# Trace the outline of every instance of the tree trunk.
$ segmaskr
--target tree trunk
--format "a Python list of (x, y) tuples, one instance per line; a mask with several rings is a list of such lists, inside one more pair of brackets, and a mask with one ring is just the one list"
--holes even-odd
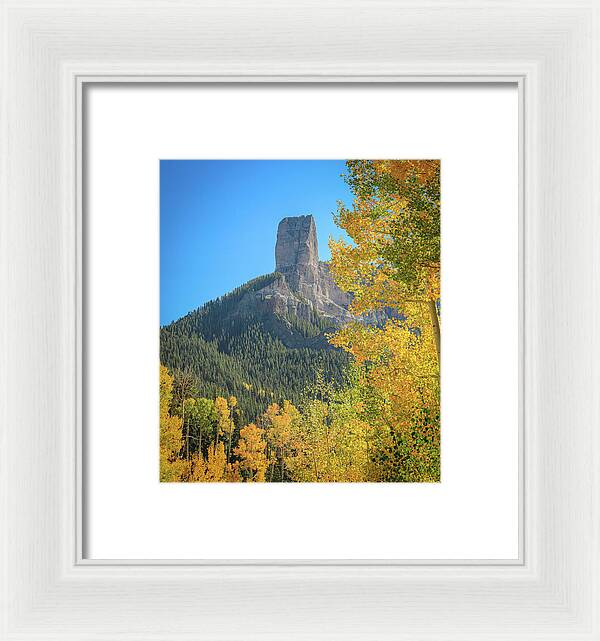
[(440, 324), (435, 301), (429, 299), (428, 306), (432, 324), (435, 344), (438, 359), (438, 363), (441, 364), (441, 337)]
[(228, 440), (227, 455), (226, 460), (227, 464), (229, 464), (230, 458), (230, 454), (232, 438), (232, 434), (234, 429), (233, 419), (231, 417), (230, 419), (229, 431)]
[(189, 425), (186, 425), (185, 420), (185, 404), (183, 401), (182, 406), (182, 415), (183, 425), (186, 429), (186, 460), (189, 461)]

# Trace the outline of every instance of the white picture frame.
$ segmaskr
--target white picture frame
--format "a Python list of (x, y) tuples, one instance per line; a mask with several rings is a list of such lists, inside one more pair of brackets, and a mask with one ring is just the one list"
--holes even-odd
[[(598, 599), (598, 418), (598, 317), (600, 162), (598, 73), (600, 30), (598, 3), (446, 1), (419, 4), (387, 1), (207, 2), (155, 0), (58, 2), (5, 0), (1, 5), (2, 73), (0, 288), (2, 294), (0, 391), (2, 464), (0, 469), (2, 558), (2, 639), (449, 639), (600, 639)], [(82, 555), (82, 355), (81, 223), (82, 200), (81, 97), (85, 82), (517, 82), (521, 99), (521, 174), (523, 297), (522, 555), (519, 563), (299, 563), (88, 562)]]

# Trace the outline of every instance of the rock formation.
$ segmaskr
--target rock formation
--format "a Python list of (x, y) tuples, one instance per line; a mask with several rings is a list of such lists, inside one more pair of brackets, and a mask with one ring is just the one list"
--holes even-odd
[[(348, 309), (352, 297), (338, 288), (335, 284), (326, 263), (319, 261), (316, 225), (312, 215), (285, 218), (279, 223), (275, 250), (276, 272), (282, 274), (290, 293), (302, 303), (308, 302), (314, 311), (323, 316), (332, 320), (337, 324), (352, 319)], [(294, 305), (296, 313), (302, 316), (302, 311)]]
[[(379, 324), (391, 315), (386, 310), (358, 317), (353, 316), (348, 309), (353, 295), (341, 290), (335, 283), (326, 262), (319, 261), (316, 225), (312, 215), (285, 218), (279, 223), (275, 251), (276, 270), (272, 278), (262, 277), (267, 284), (260, 286), (246, 284), (234, 314), (248, 317), (257, 315), (262, 318), (282, 321), (286, 326), (290, 323), (284, 319), (295, 318), (332, 329), (352, 320), (357, 320), (366, 324)], [(289, 340), (280, 335), (286, 345), (291, 344)]]
[(318, 246), (315, 221), (312, 215), (289, 217), (282, 219), (278, 226), (277, 237), (275, 249), (276, 271), (284, 275), (289, 286), (294, 291), (311, 297), (319, 281), (319, 269)]

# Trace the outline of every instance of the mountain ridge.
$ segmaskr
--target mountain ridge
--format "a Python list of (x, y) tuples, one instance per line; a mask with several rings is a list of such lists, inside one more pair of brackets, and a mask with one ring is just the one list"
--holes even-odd
[[(303, 392), (320, 378), (338, 385), (342, 385), (348, 357), (343, 351), (330, 345), (327, 336), (345, 323), (357, 319), (347, 310), (353, 297), (336, 286), (325, 262), (319, 260), (315, 220), (312, 215), (285, 217), (278, 225), (275, 249), (275, 272), (255, 278), (226, 294), (201, 306), (161, 329), (160, 338), (161, 362), (170, 369), (190, 372), (195, 376), (199, 393), (208, 397), (235, 395), (244, 420), (255, 420), (271, 402), (282, 402), (285, 398), (295, 403), (300, 403)], [(358, 319), (365, 323), (377, 322), (379, 317)]]

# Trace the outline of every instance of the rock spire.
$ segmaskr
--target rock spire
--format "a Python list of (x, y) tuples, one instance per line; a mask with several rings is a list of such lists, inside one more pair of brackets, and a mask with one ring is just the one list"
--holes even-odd
[(312, 299), (319, 285), (319, 268), (318, 245), (315, 220), (311, 214), (306, 216), (287, 217), (279, 222), (275, 251), (276, 265), (276, 271), (284, 275), (291, 290)]

